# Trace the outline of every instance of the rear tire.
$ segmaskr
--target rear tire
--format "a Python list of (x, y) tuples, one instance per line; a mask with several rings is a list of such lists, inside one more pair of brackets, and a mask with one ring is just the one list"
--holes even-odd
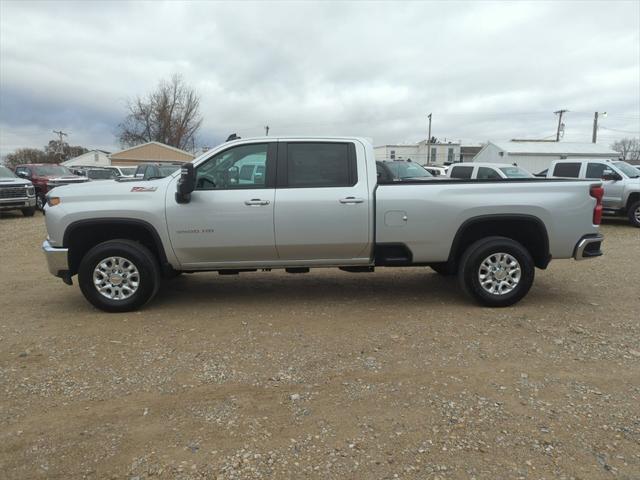
[(630, 205), (628, 209), (628, 217), (630, 224), (636, 227), (640, 228), (640, 200)]
[(108, 241), (97, 245), (88, 251), (80, 262), (78, 277), (80, 288), (84, 296), (92, 305), (106, 312), (124, 312), (136, 310), (152, 299), (157, 293), (160, 283), (160, 270), (157, 260), (149, 249), (140, 243), (129, 240), (122, 239)]
[(459, 283), (463, 291), (484, 306), (493, 307), (505, 307), (515, 304), (525, 296), (532, 286), (535, 274), (535, 265), (530, 253), (520, 243), (505, 237), (495, 237), (484, 238), (476, 242), (467, 249), (461, 259), (458, 275)]
[(32, 217), (35, 213), (35, 207), (27, 207), (29, 208), (25, 208), (21, 209), (22, 213), (24, 217)]

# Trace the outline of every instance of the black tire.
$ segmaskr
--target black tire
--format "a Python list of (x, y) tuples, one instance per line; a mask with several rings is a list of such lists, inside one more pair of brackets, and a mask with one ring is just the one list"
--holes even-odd
[[(484, 306), (493, 307), (505, 307), (515, 304), (525, 296), (532, 286), (535, 274), (535, 265), (530, 253), (520, 243), (505, 237), (495, 237), (484, 238), (474, 243), (466, 250), (461, 259), (458, 274), (458, 281), (463, 291)], [(483, 271), (488, 272), (482, 265), (485, 260), (489, 260), (492, 254), (506, 254), (516, 261), (520, 268), (519, 278), (511, 290), (504, 293), (490, 292), (483, 287), (480, 280), (481, 266)], [(508, 269), (503, 271), (487, 273), (495, 279), (497, 275), (506, 276), (505, 280), (513, 283), (514, 278), (510, 276)], [(499, 282), (497, 289), (503, 290), (503, 286), (506, 291), (510, 286)], [(513, 276), (518, 273), (514, 269)], [(487, 286), (493, 283), (488, 281)], [(499, 257), (494, 257), (495, 261)]]
[(430, 268), (440, 275), (447, 276), (451, 276), (457, 273), (455, 266), (449, 263), (439, 263), (430, 265)]
[[(107, 312), (124, 312), (136, 310), (152, 299), (157, 293), (160, 283), (160, 270), (157, 260), (148, 248), (141, 244), (130, 240), (118, 239), (101, 243), (89, 250), (81, 260), (78, 272), (78, 279), (81, 291), (87, 300), (96, 307)], [(126, 298), (115, 299), (109, 298), (98, 291), (93, 279), (94, 271), (100, 262), (109, 257), (120, 257), (133, 264), (138, 273), (138, 285), (136, 290)]]
[(32, 217), (35, 213), (36, 210), (35, 207), (27, 207), (29, 208), (25, 208), (21, 209), (22, 213), (24, 217)]
[(636, 201), (629, 206), (628, 211), (628, 217), (630, 224), (636, 227), (640, 228), (640, 201)]
[(44, 211), (44, 207), (46, 203), (46, 200), (44, 195), (38, 194), (36, 196), (36, 209), (43, 211)]

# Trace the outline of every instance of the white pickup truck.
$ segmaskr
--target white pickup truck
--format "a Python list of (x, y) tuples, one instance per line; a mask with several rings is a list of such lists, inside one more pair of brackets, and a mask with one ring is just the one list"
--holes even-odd
[(377, 178), (374, 151), (370, 143), (362, 138), (264, 138), (233, 140), (211, 150), (166, 178), (128, 182), (109, 181), (57, 188), (48, 195), (46, 211), (47, 238), (43, 245), (50, 271), (70, 285), (76, 273), (84, 296), (95, 306), (106, 311), (127, 311), (141, 307), (156, 294), (161, 279), (182, 272), (215, 271), (226, 274), (260, 270), (283, 269), (291, 273), (302, 273), (316, 267), (336, 267), (351, 272), (372, 272), (375, 267), (429, 266), (441, 274), (457, 273), (462, 289), (484, 306), (510, 306), (525, 296), (534, 281), (535, 267), (545, 269), (552, 259), (574, 258), (578, 260), (599, 256), (603, 239), (599, 232), (602, 190), (601, 181), (526, 179), (476, 180), (413, 180), (383, 184)]
[(604, 189), (603, 200), (603, 215), (626, 216), (630, 224), (636, 227), (640, 227), (640, 171), (633, 166), (623, 161), (604, 159), (571, 159), (553, 161), (545, 175), (549, 178), (568, 178), (602, 180)]

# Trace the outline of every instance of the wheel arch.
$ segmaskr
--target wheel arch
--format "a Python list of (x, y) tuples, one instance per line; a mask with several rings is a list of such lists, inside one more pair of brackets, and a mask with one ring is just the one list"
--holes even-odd
[(460, 226), (453, 240), (447, 263), (456, 266), (464, 251), (477, 240), (490, 236), (502, 236), (519, 242), (528, 250), (534, 260), (536, 267), (543, 269), (547, 267), (551, 259), (548, 234), (546, 227), (543, 221), (536, 216), (523, 214), (490, 214), (470, 218)]
[(163, 272), (173, 270), (167, 259), (162, 241), (156, 229), (150, 223), (143, 220), (136, 219), (107, 217), (74, 221), (66, 228), (63, 237), (63, 246), (69, 249), (68, 256), (70, 275), (76, 274), (83, 256), (94, 246), (105, 241), (117, 239), (126, 239), (136, 241), (147, 247), (154, 255)]

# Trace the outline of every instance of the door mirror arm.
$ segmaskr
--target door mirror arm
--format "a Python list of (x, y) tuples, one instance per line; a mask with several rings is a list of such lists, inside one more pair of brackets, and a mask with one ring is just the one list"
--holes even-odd
[(181, 175), (177, 183), (177, 189), (175, 197), (176, 198), (176, 202), (182, 204), (189, 203), (191, 198), (191, 194), (195, 189), (195, 174), (194, 165), (191, 163), (187, 163), (182, 166)]

